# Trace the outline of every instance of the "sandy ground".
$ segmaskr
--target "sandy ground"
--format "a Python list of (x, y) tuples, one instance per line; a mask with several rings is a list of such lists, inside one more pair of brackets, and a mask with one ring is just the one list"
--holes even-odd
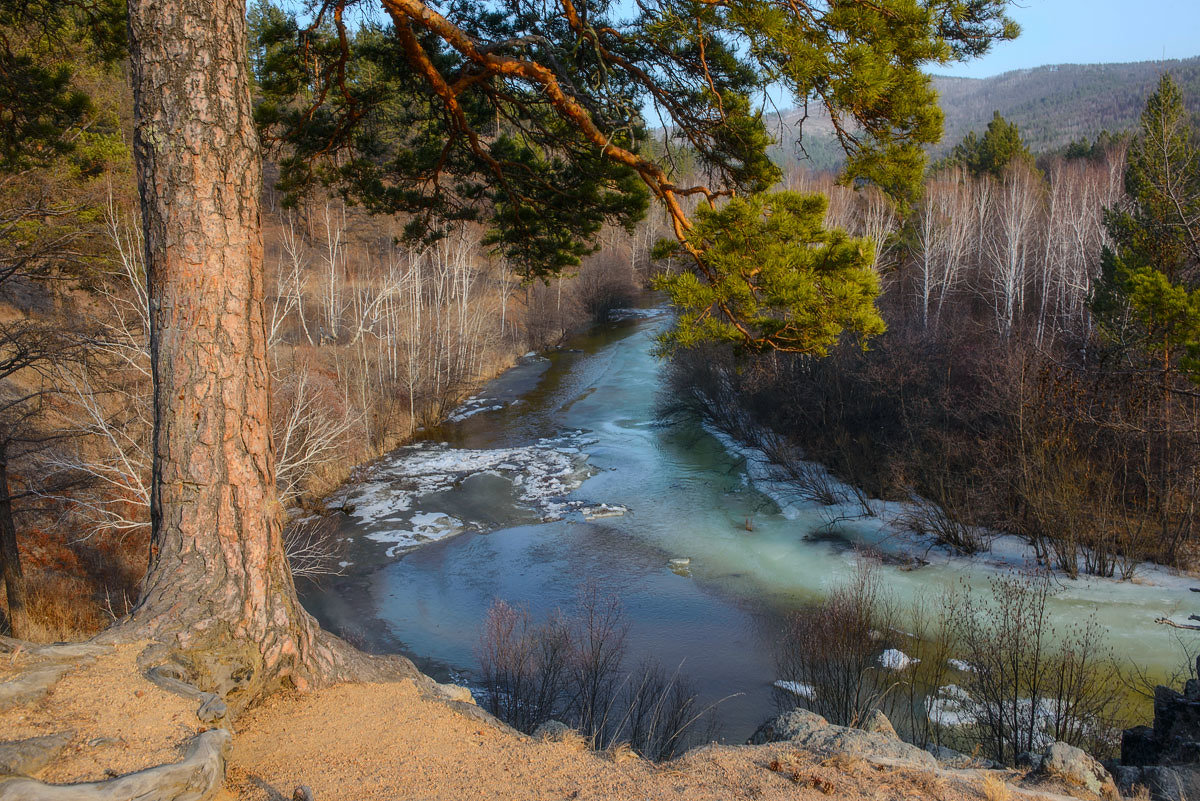
[(229, 767), (229, 793), (240, 801), (274, 801), (291, 798), (295, 788), (306, 784), (320, 801), (512, 799), (518, 801), (552, 799), (687, 799), (691, 801), (750, 799), (840, 798), (845, 799), (984, 799), (974, 782), (922, 772), (878, 767), (859, 760), (825, 760), (783, 744), (757, 747), (710, 746), (690, 752), (675, 762), (657, 766), (627, 754), (622, 758), (585, 751), (567, 744), (534, 742), (474, 721), (439, 703), (423, 699), (411, 682), (388, 685), (342, 685), (307, 696), (277, 696), (241, 718)]
[[(225, 788), (216, 801), (289, 801), (298, 785), (309, 786), (318, 801), (466, 801), (470, 799), (509, 799), (516, 801), (567, 799), (720, 801), (825, 798), (882, 801), (890, 798), (965, 801), (1037, 798), (1033, 794), (985, 795), (977, 777), (885, 767), (854, 758), (823, 758), (785, 744), (753, 747), (707, 746), (668, 764), (652, 765), (624, 749), (616, 754), (596, 754), (569, 743), (541, 743), (461, 714), (450, 706), (422, 695), (412, 681), (398, 683), (339, 685), (312, 694), (278, 694), (242, 716), (236, 723)], [(162, 690), (142, 677), (135, 664), (142, 645), (123, 645), (64, 676), (45, 698), (29, 706), (0, 712), (0, 739), (15, 739), (72, 729), (76, 734), (63, 756), (36, 777), (51, 782), (98, 780), (181, 758), (180, 746), (200, 730), (193, 702)], [(5, 674), (29, 666), (21, 657), (0, 659)]]
[[(177, 747), (202, 729), (195, 715), (195, 703), (161, 689), (141, 676), (135, 662), (145, 644), (129, 644), (117, 647), (109, 654), (73, 669), (58, 681), (45, 698), (31, 705), (0, 711), (0, 739), (12, 740), (73, 730), (76, 734), (63, 754), (36, 778), (51, 782), (100, 780), (180, 758)], [(10, 674), (37, 661), (27, 657), (3, 655), (0, 660)]]

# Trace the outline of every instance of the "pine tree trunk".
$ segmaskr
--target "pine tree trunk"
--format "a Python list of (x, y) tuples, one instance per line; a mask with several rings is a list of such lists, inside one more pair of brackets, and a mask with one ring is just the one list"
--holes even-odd
[(0, 449), (0, 579), (4, 581), (8, 612), (7, 617), (0, 610), (0, 634), (5, 633), (14, 637), (28, 637), (28, 620), (26, 606), (25, 582), (20, 560), (13, 514), (8, 475), (8, 462), (6, 454)]
[(282, 682), (301, 688), (354, 673), (363, 656), (322, 631), (300, 606), (284, 552), (272, 446), (260, 218), (261, 160), (251, 113), (244, 0), (131, 0), (129, 7), (135, 122), (135, 149), (147, 255), (155, 409), (150, 563), (140, 603), (119, 631), (166, 641), (197, 682), (237, 703), (251, 700)]

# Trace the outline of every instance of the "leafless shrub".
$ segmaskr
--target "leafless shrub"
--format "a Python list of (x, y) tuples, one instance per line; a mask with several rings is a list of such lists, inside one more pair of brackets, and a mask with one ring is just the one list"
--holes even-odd
[(534, 624), (526, 609), (513, 607), (503, 601), (497, 601), (489, 610), (478, 650), (481, 673), (489, 711), (522, 732), (531, 733), (541, 723), (562, 713), (567, 697), (571, 645), (569, 628), (559, 615), (553, 615), (541, 624)]
[(892, 723), (905, 732), (909, 740), (923, 748), (931, 743), (942, 744), (947, 737), (946, 727), (926, 713), (928, 696), (950, 683), (952, 667), (950, 660), (959, 654), (958, 640), (956, 632), (961, 614), (961, 597), (955, 594), (943, 595), (935, 599), (926, 594), (918, 594), (906, 608), (904, 617), (906, 629), (914, 634), (908, 639), (904, 650), (914, 661), (913, 669), (905, 677), (898, 691), (905, 701), (897, 709), (901, 714)]
[(670, 675), (654, 661), (645, 662), (629, 673), (623, 670), (627, 627), (618, 603), (590, 588), (581, 595), (578, 612), (568, 618), (556, 612), (540, 623), (534, 622), (527, 611), (497, 600), (489, 612), (477, 650), (488, 710), (520, 731), (530, 733), (546, 720), (560, 720), (576, 729), (592, 750), (612, 752), (623, 747), (655, 761), (672, 758), (709, 731), (711, 707), (701, 707), (693, 684), (677, 670)]
[(833, 506), (846, 500), (846, 491), (835, 478), (821, 465), (804, 460), (794, 447), (784, 438), (772, 432), (764, 431), (755, 436), (755, 443), (772, 463), (780, 467), (785, 471), (801, 498), (808, 501), (826, 506)]
[(625, 718), (619, 729), (636, 752), (653, 761), (665, 761), (677, 756), (691, 739), (692, 728), (708, 711), (701, 707), (693, 684), (677, 670), (669, 674), (656, 661), (646, 661), (630, 677), (624, 698)]
[(287, 502), (299, 495), (310, 481), (330, 462), (338, 460), (337, 452), (344, 447), (347, 436), (359, 423), (359, 415), (345, 404), (330, 382), (314, 377), (308, 364), (295, 364), (273, 382), (273, 436), (277, 457), (277, 486), (281, 499)]
[(953, 511), (953, 506), (945, 496), (940, 503), (915, 495), (899, 522), (915, 533), (931, 537), (938, 542), (960, 553), (973, 554), (986, 549), (989, 542), (978, 528), (967, 524)]
[[(779, 673), (783, 680), (808, 689), (810, 697), (802, 701), (804, 705), (838, 725), (856, 726), (877, 708), (887, 713), (891, 710), (891, 694), (896, 685), (896, 676), (880, 667), (879, 656), (884, 647), (884, 640), (898, 628), (899, 616), (897, 605), (883, 590), (879, 571), (864, 559), (860, 561), (849, 583), (833, 590), (815, 606), (793, 613), (783, 634), (776, 659)], [(793, 707), (796, 703), (795, 694), (780, 689), (780, 706)]]
[(956, 638), (970, 667), (962, 686), (970, 697), (973, 725), (962, 727), (962, 736), (973, 741), (996, 761), (1012, 765), (1020, 752), (1038, 751), (1057, 739), (1102, 756), (1113, 752), (1117, 716), (1120, 711), (1120, 676), (1110, 650), (1103, 643), (1103, 632), (1094, 618), (1065, 628), (1054, 625), (1049, 617), (1048, 602), (1054, 592), (1050, 577), (1045, 572), (1030, 575), (1012, 574), (992, 578), (986, 597), (964, 590)]
[(601, 749), (607, 747), (610, 736), (608, 724), (618, 697), (618, 690), (623, 678), (621, 669), (626, 649), (628, 625), (623, 616), (619, 600), (612, 596), (603, 596), (595, 586), (585, 589), (581, 595), (578, 610), (572, 621), (571, 630), (570, 676), (572, 692), (572, 715), (582, 733)]
[(605, 250), (586, 259), (571, 285), (575, 302), (594, 320), (605, 321), (613, 310), (630, 306), (641, 289), (635, 283), (627, 262), (623, 261), (620, 254), (614, 250)]

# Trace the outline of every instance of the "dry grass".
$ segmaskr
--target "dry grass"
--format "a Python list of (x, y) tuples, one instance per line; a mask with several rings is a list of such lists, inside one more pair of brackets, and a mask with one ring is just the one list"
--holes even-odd
[(1012, 793), (1010, 787), (1004, 779), (994, 774), (990, 773), (985, 776), (980, 785), (982, 793), (986, 801), (1010, 801)]
[[(27, 580), (26, 606), (30, 624), (29, 630), (20, 633), (22, 639), (42, 643), (83, 640), (98, 632), (111, 621), (94, 597), (95, 588), (85, 577), (46, 572), (31, 574)], [(0, 601), (7, 612), (7, 604)]]
[[(565, 742), (537, 742), (485, 724), (428, 698), (411, 681), (377, 685), (342, 684), (309, 694), (278, 693), (240, 717), (229, 764), (228, 787), (220, 801), (265, 801), (289, 797), (293, 787), (309, 785), (321, 801), (393, 801), (400, 797), (427, 801), (559, 801), (568, 797), (581, 801), (806, 801), (904, 801), (920, 799), (943, 801), (1008, 801), (1013, 797), (1004, 783), (993, 776), (983, 792), (973, 777), (941, 781), (929, 772), (874, 764), (854, 757), (824, 758), (785, 744), (758, 746), (706, 746), (658, 766), (620, 747), (600, 754)], [(20, 738), (72, 728), (77, 734), (65, 757), (38, 777), (50, 781), (93, 779), (179, 758), (175, 747), (197, 731), (194, 705), (143, 680), (135, 663), (143, 644), (131, 644), (69, 674), (42, 703), (0, 714), (0, 731)], [(0, 665), (15, 658), (6, 654)]]
[(566, 750), (573, 752), (580, 752), (588, 750), (589, 746), (588, 740), (581, 733), (573, 729), (564, 732), (556, 739), (552, 741)]
[(922, 798), (941, 799), (947, 797), (949, 789), (946, 779), (936, 773), (924, 771), (907, 771), (906, 778)]
[(635, 760), (640, 758), (636, 751), (626, 742), (621, 742), (611, 747), (604, 752), (609, 759), (616, 764), (621, 764)]
[(854, 774), (862, 772), (870, 767), (868, 762), (862, 758), (856, 755), (841, 753), (836, 753), (826, 758), (820, 763), (822, 768), (828, 768), (838, 772)]

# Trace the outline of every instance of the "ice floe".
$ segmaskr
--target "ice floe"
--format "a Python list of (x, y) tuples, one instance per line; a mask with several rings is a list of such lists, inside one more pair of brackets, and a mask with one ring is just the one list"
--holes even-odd
[(497, 399), (483, 398), (472, 396), (465, 401), (446, 418), (447, 422), (456, 423), (461, 422), (478, 414), (486, 412), (503, 410), (507, 404)]
[(651, 308), (621, 308), (609, 310), (607, 314), (607, 319), (612, 322), (628, 320), (643, 319), (651, 319), (663, 316), (668, 313), (666, 308), (658, 307), (653, 307)]
[(967, 692), (959, 686), (951, 684), (942, 687), (926, 698), (926, 709), (929, 720), (940, 726), (956, 726), (973, 724), (978, 720), (979, 707)]
[[(985, 724), (1001, 719), (1015, 719), (1022, 727), (1027, 726), (1031, 729), (1033, 750), (1038, 751), (1051, 745), (1057, 739), (1053, 736), (1056, 720), (1066, 719), (1057, 709), (1053, 699), (1045, 698), (1040, 700), (1035, 709), (1031, 699), (1021, 698), (1014, 702), (1007, 702), (1001, 707), (976, 700), (962, 687), (951, 684), (939, 688), (937, 692), (927, 697), (925, 703), (927, 714), (931, 722), (942, 727), (970, 726), (981, 723)], [(1078, 726), (1078, 719), (1069, 718), (1075, 721)]]
[(585, 520), (589, 521), (598, 519), (618, 517), (625, 515), (629, 510), (624, 505), (600, 503), (596, 504), (581, 506), (579, 510)]
[(883, 668), (896, 671), (901, 671), (920, 662), (920, 660), (909, 656), (898, 649), (890, 648), (882, 652), (879, 657), (879, 663)]
[(390, 545), (388, 555), (395, 555), (422, 544), (437, 541), (470, 530), (482, 530), (483, 525), (438, 511), (420, 510), (421, 498), (450, 489), (473, 477), (488, 475), (505, 479), (511, 484), (513, 501), (542, 521), (557, 520), (578, 512), (585, 520), (626, 514), (626, 507), (565, 498), (592, 474), (584, 448), (596, 442), (579, 429), (554, 438), (544, 438), (526, 446), (491, 449), (459, 449), (444, 443), (422, 443), (400, 448), (376, 466), (369, 479), (338, 499), (343, 509), (364, 528), (368, 539)]
[(773, 684), (774, 687), (778, 688), (798, 697), (810, 700), (814, 700), (816, 694), (813, 686), (804, 683), (786, 680), (776, 680)]

